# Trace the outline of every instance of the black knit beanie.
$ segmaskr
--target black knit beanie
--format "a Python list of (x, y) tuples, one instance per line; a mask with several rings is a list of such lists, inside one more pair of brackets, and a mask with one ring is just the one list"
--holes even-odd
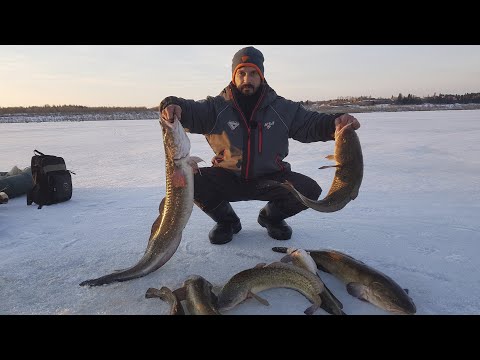
[(234, 56), (232, 62), (232, 81), (235, 82), (235, 75), (238, 68), (245, 66), (250, 66), (256, 68), (263, 81), (264, 79), (264, 65), (263, 67), (264, 58), (263, 54), (257, 49), (253, 47), (246, 47), (239, 50)]

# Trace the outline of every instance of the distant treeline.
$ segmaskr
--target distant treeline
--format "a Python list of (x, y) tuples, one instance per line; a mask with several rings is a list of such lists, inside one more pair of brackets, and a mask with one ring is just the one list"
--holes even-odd
[[(374, 98), (370, 96), (351, 97), (339, 98), (334, 100), (318, 101), (300, 101), (306, 105), (311, 105), (318, 104), (334, 106), (350, 105), (367, 106), (382, 104), (407, 105), (434, 104), (480, 104), (480, 93), (467, 93), (462, 95), (454, 94), (435, 94), (432, 96), (420, 97), (410, 94), (406, 96), (400, 93), (397, 97), (393, 96), (390, 98)], [(146, 108), (148, 107), (90, 107), (78, 105), (46, 105), (42, 106), (18, 107), (0, 107), (0, 115), (23, 114), (82, 114), (95, 113), (95, 114), (123, 112), (124, 113), (140, 113), (145, 112), (158, 111), (158, 107)]]
[(480, 104), (480, 93), (467, 93), (463, 95), (453, 94), (435, 94), (432, 96), (420, 97), (410, 94), (406, 96), (400, 93), (397, 97), (393, 96), (390, 98), (375, 98), (370, 96), (350, 97), (341, 97), (334, 100), (318, 101), (309, 101), (301, 102), (307, 105), (318, 104), (336, 106), (348, 105), (367, 106), (384, 104), (399, 105), (409, 105), (432, 104)]
[(18, 107), (0, 107), (0, 115), (13, 114), (66, 114), (104, 113), (121, 112), (142, 112), (155, 110), (153, 108), (141, 107), (90, 107), (78, 105), (46, 105), (42, 106)]
[(410, 104), (423, 104), (427, 103), (434, 104), (452, 104), (456, 103), (463, 104), (476, 103), (480, 103), (480, 93), (469, 93), (462, 95), (442, 94), (425, 97), (421, 98), (411, 94), (404, 96), (400, 93), (395, 100), (395, 104), (405, 105)]

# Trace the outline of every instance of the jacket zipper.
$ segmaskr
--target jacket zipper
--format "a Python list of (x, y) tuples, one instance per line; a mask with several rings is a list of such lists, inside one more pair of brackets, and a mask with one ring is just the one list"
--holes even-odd
[[(250, 162), (251, 154), (251, 130), (249, 124), (246, 119), (237, 102), (231, 90), (230, 89), (231, 94), (235, 107), (239, 112), (246, 126), (247, 130), (247, 161), (246, 165), (245, 178), (248, 179), (249, 177)], [(261, 95), (256, 105), (251, 114), (250, 121), (252, 120), (255, 113), (264, 97), (266, 91), (266, 87), (264, 87)], [(258, 149), (260, 154), (262, 151), (262, 131), (261, 127), (262, 127), (260, 123), (258, 123), (259, 133), (259, 142)]]
[(233, 101), (236, 109), (237, 109), (241, 116), (246, 126), (247, 132), (247, 161), (245, 174), (245, 178), (248, 179), (249, 168), (250, 162), (250, 150), (251, 144), (250, 146), (251, 141), (250, 134), (250, 129), (248, 125), (248, 123), (235, 98), (231, 90), (230, 90)]
[(259, 138), (258, 147), (258, 151), (261, 155), (262, 151), (262, 139), (263, 141), (262, 132), (262, 127), (260, 123), (259, 130)]
[[(262, 125), (259, 121), (258, 124), (258, 132), (259, 136), (258, 145), (258, 151), (260, 154), (262, 153), (263, 145), (262, 129)], [(252, 112), (251, 116), (250, 121), (252, 121), (254, 115), (259, 106), (262, 101), (266, 91), (266, 87), (264, 87), (262, 91), (262, 93), (255, 107)]]

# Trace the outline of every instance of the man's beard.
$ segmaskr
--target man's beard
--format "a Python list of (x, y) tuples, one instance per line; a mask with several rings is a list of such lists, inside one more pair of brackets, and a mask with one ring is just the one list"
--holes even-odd
[(253, 85), (249, 84), (244, 84), (246, 85), (241, 85), (239, 91), (244, 95), (249, 96), (255, 94), (255, 89)]

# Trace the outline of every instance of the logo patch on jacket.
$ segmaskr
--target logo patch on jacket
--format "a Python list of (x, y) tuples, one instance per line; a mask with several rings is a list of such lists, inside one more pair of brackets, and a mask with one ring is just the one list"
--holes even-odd
[(239, 125), (239, 122), (237, 121), (230, 121), (227, 123), (229, 127), (230, 127), (232, 131), (236, 129)]
[(273, 120), (272, 122), (268, 122), (264, 124), (264, 126), (266, 129), (270, 129), (274, 124), (275, 123)]

